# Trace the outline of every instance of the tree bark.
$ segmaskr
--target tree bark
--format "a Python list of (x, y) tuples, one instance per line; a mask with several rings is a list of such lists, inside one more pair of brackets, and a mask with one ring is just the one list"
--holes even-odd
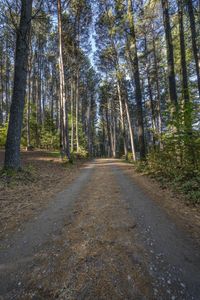
[(129, 109), (127, 101), (127, 97), (125, 97), (125, 107), (127, 118), (129, 130), (130, 137), (131, 147), (133, 161), (137, 160), (136, 159), (135, 149), (134, 140), (134, 130), (132, 126), (130, 116)]
[(189, 16), (190, 22), (190, 27), (192, 39), (192, 48), (195, 62), (197, 78), (197, 82), (199, 95), (200, 97), (200, 55), (198, 51), (197, 43), (196, 38), (196, 29), (194, 13), (193, 8), (192, 0), (186, 0), (187, 5), (188, 9)]
[(72, 76), (71, 81), (71, 153), (75, 152), (74, 151), (74, 100), (75, 90), (74, 83), (74, 79)]
[(27, 103), (27, 150), (29, 150), (31, 145), (30, 130), (30, 109), (31, 93), (31, 65), (32, 61), (31, 58), (29, 62), (28, 79), (28, 86)]
[(122, 96), (120, 83), (118, 78), (117, 80), (117, 89), (119, 102), (120, 110), (120, 120), (122, 132), (123, 141), (124, 145), (124, 152), (126, 160), (128, 159), (128, 153), (127, 149), (126, 134), (125, 129), (124, 114), (123, 107)]
[(190, 97), (189, 99), (188, 79), (187, 68), (186, 61), (185, 42), (184, 32), (183, 17), (183, 4), (182, 0), (178, 0), (178, 7), (179, 27), (179, 33), (180, 45), (181, 65), (182, 86), (182, 93), (184, 101), (184, 114), (185, 128), (186, 126), (187, 130), (191, 130), (191, 115), (189, 107)]
[(64, 67), (63, 58), (62, 36), (62, 18), (61, 1), (57, 0), (58, 19), (58, 23), (59, 43), (59, 70), (60, 86), (59, 84), (60, 92), (60, 101), (61, 117), (61, 121), (62, 143), (61, 147), (62, 147), (68, 159), (70, 160), (70, 147), (69, 143), (68, 124), (68, 111), (66, 98), (65, 85)]
[(78, 153), (79, 151), (79, 127), (78, 129), (79, 125), (79, 69), (77, 69), (76, 80), (76, 149)]
[(19, 28), (17, 32), (16, 48), (15, 59), (14, 82), (12, 100), (10, 111), (10, 116), (5, 151), (5, 158), (4, 167), (7, 169), (16, 169), (16, 170), (20, 168), (20, 152), (21, 132), (23, 120), (23, 115), (25, 99), (26, 85), (27, 77), (28, 57), (28, 53), (29, 37), (31, 25), (32, 5), (32, 0), (22, 0), (21, 12)]
[[(1, 59), (1, 96), (0, 111), (0, 125), (2, 125), (4, 121), (3, 118), (4, 120), (3, 116), (3, 112), (4, 98), (4, 86), (3, 82), (4, 84), (3, 75), (3, 58), (2, 56)], [(3, 52), (2, 55), (3, 56)]]
[[(145, 148), (144, 129), (143, 118), (142, 97), (140, 81), (139, 65), (137, 51), (136, 39), (134, 22), (133, 15), (133, 11), (132, 0), (128, 0), (128, 16), (130, 31), (131, 41), (133, 45), (134, 52), (133, 53), (133, 58), (131, 58), (132, 67), (133, 69), (133, 73), (135, 85), (135, 91), (137, 110), (138, 130), (138, 137), (140, 153), (140, 157), (141, 159), (145, 158), (146, 152)], [(130, 57), (131, 57), (131, 53), (129, 52), (130, 53)]]
[(171, 30), (169, 13), (168, 0), (161, 0), (163, 12), (163, 18), (165, 34), (166, 44), (167, 50), (167, 54), (168, 74), (169, 94), (170, 101), (175, 107), (177, 111), (178, 108), (178, 102), (177, 97), (176, 84), (174, 66), (174, 53), (172, 39)]
[[(155, 75), (157, 95), (157, 102), (158, 120), (158, 129), (160, 137), (161, 137), (162, 131), (162, 126), (161, 109), (161, 101), (160, 88), (159, 79), (158, 68), (158, 64), (156, 52), (155, 35), (153, 31), (153, 57), (154, 59)], [(161, 142), (159, 138), (159, 144), (161, 147)]]

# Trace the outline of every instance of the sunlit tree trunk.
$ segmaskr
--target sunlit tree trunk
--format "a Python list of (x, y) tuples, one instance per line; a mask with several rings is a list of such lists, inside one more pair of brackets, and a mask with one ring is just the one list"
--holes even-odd
[(27, 150), (31, 149), (30, 148), (31, 143), (30, 132), (30, 106), (31, 102), (30, 104), (31, 98), (31, 58), (29, 62), (28, 79), (28, 85), (27, 102)]
[(78, 153), (79, 151), (79, 70), (77, 70), (76, 79), (76, 149)]
[(130, 116), (129, 109), (127, 101), (127, 97), (125, 97), (125, 107), (127, 118), (129, 131), (131, 146), (132, 156), (132, 158), (135, 162), (136, 158), (135, 150), (134, 139), (134, 130), (132, 126)]
[(73, 154), (74, 150), (74, 95), (75, 91), (74, 84), (74, 79), (72, 76), (71, 83), (71, 151)]
[(141, 158), (145, 158), (146, 153), (145, 148), (144, 129), (143, 118), (142, 97), (140, 81), (139, 65), (137, 51), (135, 28), (133, 16), (133, 9), (132, 0), (128, 0), (128, 18), (130, 30), (130, 39), (131, 43), (133, 46), (133, 59), (132, 57), (132, 53), (130, 53), (131, 60), (135, 85), (135, 92), (137, 108), (138, 131), (138, 136), (140, 152), (140, 156)]
[(68, 113), (66, 97), (65, 85), (64, 68), (63, 58), (62, 39), (62, 18), (61, 1), (57, 0), (58, 18), (58, 23), (59, 43), (59, 70), (60, 86), (59, 84), (60, 92), (60, 103), (61, 115), (62, 123), (61, 121), (62, 140), (63, 144), (62, 145), (63, 149), (66, 154), (67, 157), (70, 161), (70, 155), (68, 127)]
[(119, 102), (120, 110), (120, 120), (122, 133), (124, 148), (124, 154), (126, 159), (128, 159), (127, 140), (126, 142), (126, 138), (125, 126), (124, 115), (123, 106), (122, 97), (122, 93), (120, 83), (118, 79), (117, 82), (117, 89)]

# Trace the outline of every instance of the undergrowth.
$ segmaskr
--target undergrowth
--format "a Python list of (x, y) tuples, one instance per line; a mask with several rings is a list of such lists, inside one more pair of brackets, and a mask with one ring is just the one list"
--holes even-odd
[(198, 166), (194, 166), (189, 164), (184, 164), (179, 161), (174, 157), (168, 153), (154, 152), (148, 155), (146, 161), (136, 161), (135, 166), (136, 171), (144, 173), (155, 179), (160, 183), (163, 188), (168, 187), (175, 191), (180, 193), (184, 195), (188, 204), (200, 205), (200, 170)]

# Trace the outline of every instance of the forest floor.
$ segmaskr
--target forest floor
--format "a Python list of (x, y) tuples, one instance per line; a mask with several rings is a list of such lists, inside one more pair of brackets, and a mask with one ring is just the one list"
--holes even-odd
[[(21, 156), (23, 172), (15, 174), (8, 174), (4, 172), (0, 172), (0, 238), (4, 237), (8, 232), (20, 227), (24, 222), (37, 215), (49, 202), (60, 191), (73, 181), (75, 177), (79, 174), (79, 170), (82, 166), (83, 162), (79, 161), (74, 164), (63, 163), (61, 160), (58, 152), (36, 151), (22, 151)], [(4, 151), (0, 149), (0, 168), (2, 168), (4, 159)]]
[[(27, 214), (24, 206), (19, 207), (23, 222), (15, 221), (15, 225), (11, 229), (8, 225), (3, 228), (5, 234), (1, 242), (0, 261), (0, 294), (3, 299), (130, 299), (200, 299), (200, 212), (198, 208), (187, 207), (181, 198), (169, 191), (161, 189), (159, 184), (140, 174), (134, 173), (133, 166), (117, 160), (100, 159), (63, 169), (59, 162), (42, 154), (38, 154), (38, 170), (33, 159), (30, 159), (37, 175), (44, 172), (40, 180), (32, 182), (34, 190), (28, 182), (29, 194), (24, 193), (26, 185), (18, 186), (19, 190), (16, 200), (20, 203), (30, 203), (34, 200), (38, 203), (28, 205), (35, 207), (34, 213)], [(1, 196), (7, 188), (7, 194), (3, 194), (8, 206), (10, 197), (14, 200), (10, 186), (1, 188)], [(46, 165), (50, 164), (48, 171), (41, 171)], [(6, 222), (11, 222), (11, 215), (15, 215), (14, 209)], [(16, 212), (20, 219), (20, 214), (15, 206)]]

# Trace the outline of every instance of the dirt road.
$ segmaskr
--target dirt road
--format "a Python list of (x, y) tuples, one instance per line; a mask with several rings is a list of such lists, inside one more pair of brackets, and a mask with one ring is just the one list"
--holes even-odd
[(11, 235), (1, 242), (0, 263), (0, 294), (3, 299), (123, 299), (200, 299), (200, 250), (198, 244), (155, 202), (144, 193), (122, 169), (123, 163), (116, 160), (97, 160), (84, 167), (74, 182), (65, 190), (58, 194), (56, 199), (37, 217), (20, 227), (17, 232)]

